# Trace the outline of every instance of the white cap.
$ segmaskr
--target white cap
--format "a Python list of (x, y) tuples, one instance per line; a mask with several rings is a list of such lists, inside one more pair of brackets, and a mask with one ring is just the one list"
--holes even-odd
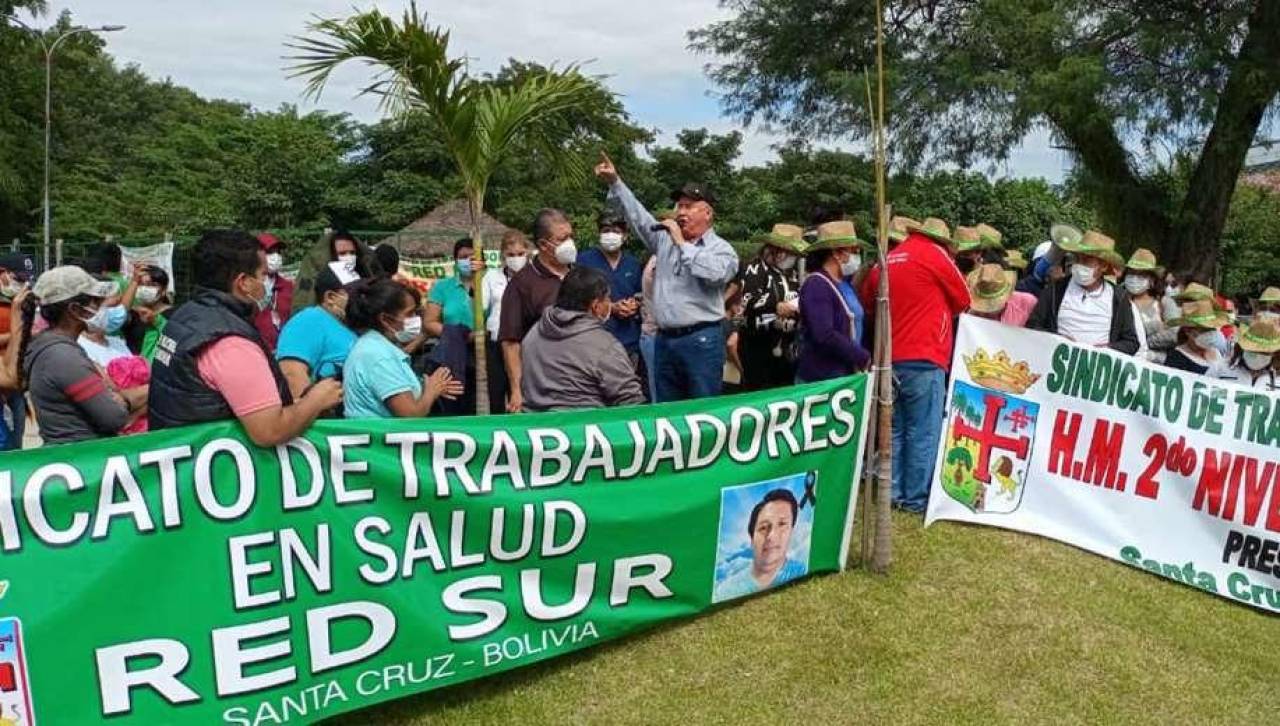
[(68, 265), (54, 268), (45, 272), (38, 277), (32, 291), (42, 304), (51, 305), (63, 302), (84, 295), (94, 298), (107, 298), (119, 292), (116, 283), (99, 281), (79, 266)]
[(1033, 261), (1041, 258), (1048, 254), (1052, 250), (1053, 244), (1051, 241), (1046, 241), (1039, 244), (1035, 249), (1033, 255)]

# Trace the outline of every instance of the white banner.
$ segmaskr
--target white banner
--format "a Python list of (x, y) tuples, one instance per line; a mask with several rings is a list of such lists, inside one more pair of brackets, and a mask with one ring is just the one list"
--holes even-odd
[(964, 315), (960, 325), (943, 432), (925, 524), (944, 519), (989, 525), (1050, 537), (1209, 592), (1272, 612), (1280, 612), (1280, 395), (1164, 368), (1104, 349), (1077, 345), (1061, 338)]
[(134, 267), (138, 265), (154, 266), (162, 269), (169, 275), (169, 292), (174, 292), (176, 279), (173, 268), (173, 260), (174, 242), (164, 242), (144, 247), (129, 247), (121, 246), (122, 258), (122, 272), (127, 279), (132, 276)]

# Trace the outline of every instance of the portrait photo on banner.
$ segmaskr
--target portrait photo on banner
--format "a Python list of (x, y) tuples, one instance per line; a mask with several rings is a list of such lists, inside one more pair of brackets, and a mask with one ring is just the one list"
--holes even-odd
[(804, 576), (808, 572), (812, 530), (817, 496), (817, 471), (812, 471), (776, 479), (722, 489), (717, 554), (712, 595), (712, 602), (723, 602), (766, 590)]

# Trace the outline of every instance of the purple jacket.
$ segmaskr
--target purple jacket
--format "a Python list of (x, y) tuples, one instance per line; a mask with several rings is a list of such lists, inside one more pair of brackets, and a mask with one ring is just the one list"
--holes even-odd
[(815, 273), (806, 278), (800, 290), (800, 352), (797, 368), (797, 377), (803, 381), (818, 381), (846, 376), (865, 368), (870, 360), (870, 353), (853, 339), (851, 332), (851, 313), (834, 283), (822, 273)]

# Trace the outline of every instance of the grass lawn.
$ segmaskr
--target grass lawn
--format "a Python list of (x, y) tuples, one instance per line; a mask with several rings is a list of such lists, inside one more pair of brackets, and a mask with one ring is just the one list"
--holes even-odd
[(335, 719), (334, 724), (588, 723), (593, 724), (710, 723), (975, 723), (1264, 722), (1275, 717), (1275, 681), (1280, 669), (1280, 619), (1051, 541), (993, 529), (941, 523), (925, 531), (917, 518), (895, 513), (895, 565), (887, 579), (859, 570), (821, 577), (695, 619), (500, 676), (410, 698)]

